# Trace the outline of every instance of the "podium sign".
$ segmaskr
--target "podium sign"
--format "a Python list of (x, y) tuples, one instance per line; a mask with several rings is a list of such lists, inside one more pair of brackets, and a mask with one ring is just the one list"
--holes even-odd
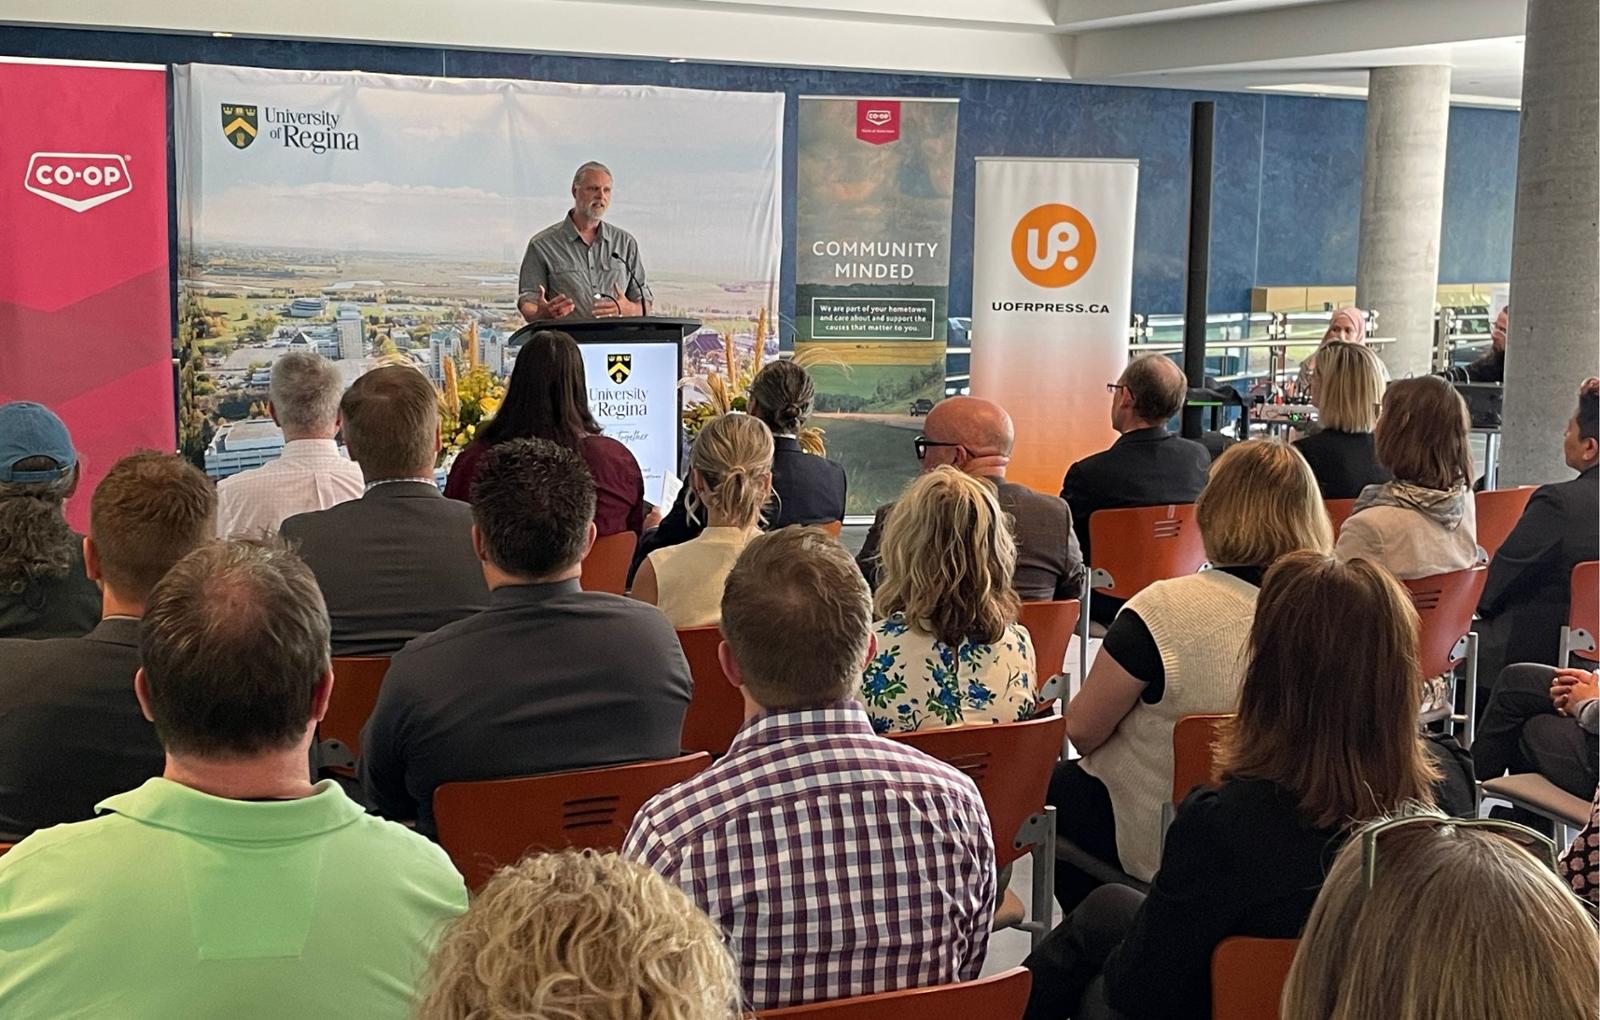
[(675, 342), (641, 342), (580, 339), (591, 412), (606, 434), (627, 446), (639, 462), (644, 478), (646, 500), (660, 503), (664, 474), (677, 474), (680, 439), (679, 390), (680, 345)]

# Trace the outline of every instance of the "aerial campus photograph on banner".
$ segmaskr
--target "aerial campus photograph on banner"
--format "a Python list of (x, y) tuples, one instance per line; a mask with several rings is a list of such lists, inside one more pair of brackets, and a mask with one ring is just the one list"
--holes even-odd
[(566, 215), (574, 171), (590, 159), (607, 164), (615, 177), (609, 220), (637, 237), (657, 315), (697, 319), (703, 325), (685, 342), (685, 371), (692, 376), (743, 370), (777, 353), (776, 310), (779, 246), (782, 95), (186, 65), (174, 69), (180, 280), (180, 439), (185, 452), (218, 479), (277, 457), (284, 440), (265, 412), (271, 363), (288, 351), (313, 351), (335, 360), (348, 383), (382, 359), (411, 361), (461, 408), (445, 437), (447, 447), (464, 445), (473, 423), (492, 412), (515, 360), (507, 341), (523, 321), (516, 308), (518, 268), (531, 236)]

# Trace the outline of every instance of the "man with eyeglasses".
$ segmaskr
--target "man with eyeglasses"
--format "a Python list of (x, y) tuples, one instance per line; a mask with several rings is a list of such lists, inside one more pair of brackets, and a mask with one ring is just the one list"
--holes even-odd
[[(913, 449), (923, 473), (944, 464), (995, 483), (1001, 508), (1014, 519), (1018, 558), (1012, 584), (1022, 599), (1032, 601), (1077, 598), (1081, 592), (1084, 569), (1068, 506), (1062, 499), (1042, 494), (1004, 478), (1014, 440), (1014, 427), (1008, 412), (991, 401), (968, 396), (954, 396), (940, 402), (925, 416), (923, 433), (913, 440)], [(880, 506), (856, 561), (870, 584), (876, 588), (880, 566), (878, 553), (882, 530), (895, 504)]]

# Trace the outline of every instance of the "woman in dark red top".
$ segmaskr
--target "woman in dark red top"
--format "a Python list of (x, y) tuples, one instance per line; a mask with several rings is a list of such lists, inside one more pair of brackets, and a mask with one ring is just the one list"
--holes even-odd
[(603, 435), (588, 409), (586, 380), (580, 350), (570, 335), (553, 329), (534, 332), (518, 354), (502, 407), (458, 456), (451, 469), (444, 492), (447, 497), (468, 502), (481, 457), (492, 446), (511, 439), (542, 438), (574, 448), (588, 465), (596, 488), (595, 521), (598, 537), (629, 530), (641, 534), (648, 508), (644, 500), (642, 473), (635, 458), (623, 444)]

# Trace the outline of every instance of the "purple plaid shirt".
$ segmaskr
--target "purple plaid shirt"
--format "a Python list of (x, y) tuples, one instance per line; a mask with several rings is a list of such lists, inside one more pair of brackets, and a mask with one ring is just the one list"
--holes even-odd
[(811, 709), (765, 714), (744, 724), (726, 756), (710, 769), (652, 798), (635, 818), (622, 851), (678, 884), (723, 930), (739, 966), (747, 1007), (758, 1010), (976, 978), (985, 958), (997, 888), (993, 846), (984, 806), (973, 783), (958, 771), (911, 748), (876, 735), (863, 709), (851, 701)]

